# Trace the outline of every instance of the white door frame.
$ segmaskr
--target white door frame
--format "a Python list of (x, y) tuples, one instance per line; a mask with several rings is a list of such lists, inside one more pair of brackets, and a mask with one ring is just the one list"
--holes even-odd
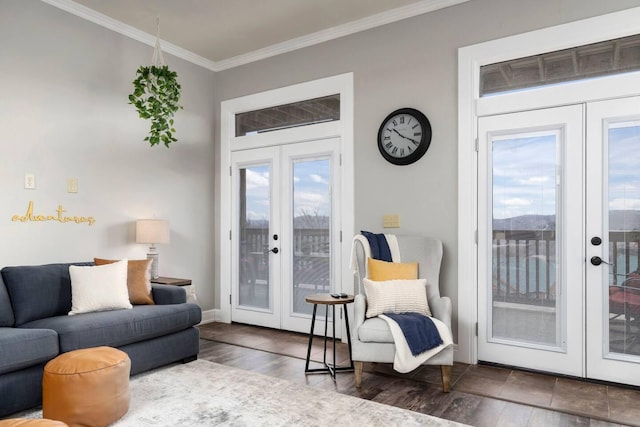
[(477, 120), (479, 116), (504, 112), (511, 112), (640, 94), (640, 73), (632, 73), (598, 79), (580, 81), (551, 87), (483, 98), (479, 98), (479, 66), (636, 34), (640, 32), (640, 7), (626, 10), (466, 47), (459, 49), (458, 56), (458, 281), (458, 343), (454, 360), (465, 363), (477, 364), (477, 340), (475, 328), (478, 316), (477, 309), (478, 300), (476, 291), (478, 287), (476, 232), (478, 228), (477, 219), (477, 155), (475, 148), (477, 137)]
[[(343, 74), (250, 95), (221, 102), (221, 134), (220, 167), (221, 174), (220, 203), (222, 207), (220, 211), (220, 263), (220, 310), (216, 313), (215, 320), (228, 323), (231, 321), (231, 232), (233, 219), (229, 208), (231, 201), (231, 178), (230, 174), (232, 142), (235, 128), (235, 114), (339, 93), (340, 97), (340, 120), (316, 125), (326, 137), (339, 137), (341, 142), (341, 156), (342, 176), (340, 194), (341, 239), (340, 243), (341, 265), (336, 267), (340, 277), (343, 292), (353, 293), (353, 277), (348, 267), (351, 247), (351, 238), (354, 234), (354, 181), (353, 164), (354, 160), (353, 137), (353, 73)], [(280, 132), (286, 139), (301, 141), (300, 128), (292, 128)], [(260, 138), (245, 137), (243, 147), (248, 149), (264, 146)]]

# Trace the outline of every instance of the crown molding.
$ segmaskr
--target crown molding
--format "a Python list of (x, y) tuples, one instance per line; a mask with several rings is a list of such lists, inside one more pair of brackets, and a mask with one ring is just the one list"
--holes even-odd
[[(41, 0), (41, 1), (113, 31), (155, 48), (156, 36), (140, 30), (134, 27), (112, 18), (71, 0)], [(214, 62), (169, 42), (161, 39), (161, 44), (163, 53), (167, 53), (210, 70), (216, 71), (216, 64)]]
[[(183, 48), (161, 39), (162, 51), (192, 63), (213, 71), (221, 71), (314, 45), (377, 27), (466, 2), (470, 0), (423, 0), (409, 5), (376, 14), (354, 21), (269, 46), (265, 48), (219, 61), (212, 61)], [(156, 37), (129, 25), (70, 0), (40, 0), (43, 2), (150, 46), (155, 46)]]
[(296, 38), (245, 54), (222, 60), (216, 62), (216, 71), (225, 70), (249, 63), (325, 42), (356, 33), (441, 9), (463, 3), (470, 0), (423, 0), (416, 3), (376, 14), (354, 21)]

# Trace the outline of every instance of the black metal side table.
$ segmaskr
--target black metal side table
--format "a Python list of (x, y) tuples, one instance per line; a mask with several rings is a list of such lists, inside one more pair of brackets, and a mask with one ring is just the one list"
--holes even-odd
[[(354, 295), (348, 295), (344, 298), (335, 298), (328, 294), (314, 294), (306, 297), (305, 302), (314, 304), (305, 369), (305, 373), (329, 373), (334, 380), (337, 372), (353, 372), (354, 366), (352, 356), (352, 352), (348, 314), (346, 309), (346, 305), (354, 302)], [(319, 304), (325, 305), (325, 324), (324, 339), (323, 368), (309, 369), (311, 351), (313, 339), (317, 308)], [(335, 310), (336, 306), (342, 306), (344, 311), (350, 366), (336, 366), (336, 355)], [(330, 305), (332, 308), (332, 315), (333, 333), (332, 337), (333, 343), (333, 363), (329, 364), (326, 359), (327, 354), (328, 324), (328, 314)]]

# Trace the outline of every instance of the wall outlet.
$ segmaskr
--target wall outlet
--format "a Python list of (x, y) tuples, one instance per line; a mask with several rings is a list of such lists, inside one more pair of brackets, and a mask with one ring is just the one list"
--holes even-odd
[(383, 215), (383, 227), (386, 228), (399, 228), (400, 226), (400, 222), (399, 215), (397, 214), (386, 214), (388, 215)]
[(70, 193), (77, 193), (78, 191), (78, 179), (76, 178), (69, 178), (67, 182), (67, 192)]
[(29, 174), (25, 174), (24, 183), (24, 188), (27, 189), (34, 189), (36, 188), (35, 181), (35, 174), (31, 174), (27, 173)]

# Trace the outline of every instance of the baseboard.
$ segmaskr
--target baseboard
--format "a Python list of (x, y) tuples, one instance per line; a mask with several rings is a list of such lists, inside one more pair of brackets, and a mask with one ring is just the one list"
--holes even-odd
[(213, 309), (211, 310), (207, 310), (202, 312), (202, 319), (200, 323), (200, 324), (204, 324), (211, 323), (217, 320), (215, 318), (220, 316), (216, 316), (216, 312), (220, 310)]

